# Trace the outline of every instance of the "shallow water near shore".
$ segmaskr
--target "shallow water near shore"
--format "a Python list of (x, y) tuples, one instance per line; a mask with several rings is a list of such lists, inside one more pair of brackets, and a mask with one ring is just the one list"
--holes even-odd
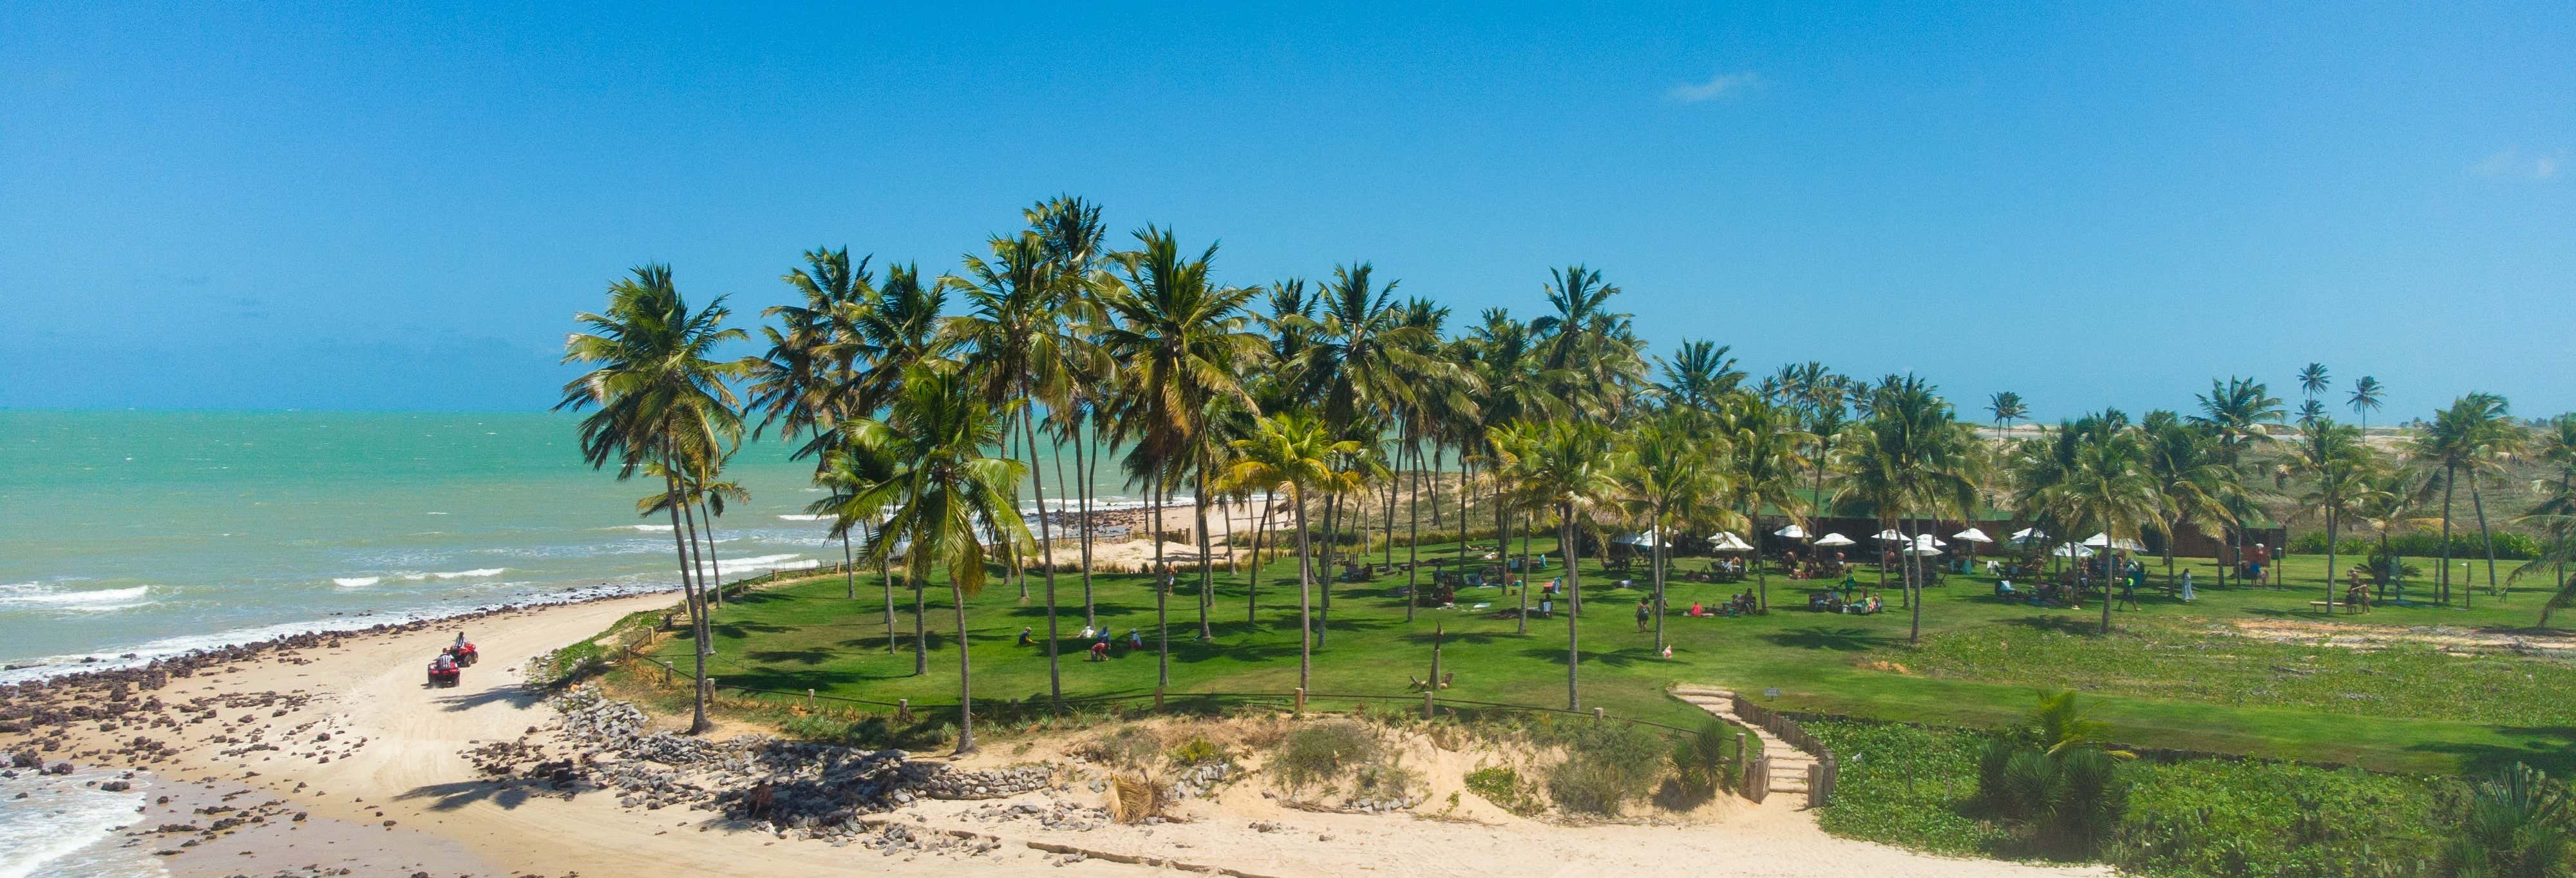
[(130, 843), (118, 830), (141, 819), (135, 809), (145, 801), (143, 787), (123, 792), (101, 792), (92, 784), (121, 777), (124, 772), (87, 770), (68, 775), (43, 775), (21, 769), (14, 778), (0, 779), (0, 878), (157, 878), (168, 874), (147, 849)]
[[(506, 413), (0, 411), (0, 631), (0, 682), (153, 657), (308, 630), (350, 628), (450, 614), (498, 604), (677, 588), (674, 536), (667, 520), (639, 518), (634, 503), (654, 487), (591, 468), (578, 458), (574, 415)], [(726, 472), (752, 494), (719, 519), (716, 557), (727, 577), (839, 562), (843, 547), (805, 507), (823, 495), (809, 484), (810, 464), (788, 460), (783, 444), (746, 446)], [(1059, 506), (1049, 461), (1049, 507)]]

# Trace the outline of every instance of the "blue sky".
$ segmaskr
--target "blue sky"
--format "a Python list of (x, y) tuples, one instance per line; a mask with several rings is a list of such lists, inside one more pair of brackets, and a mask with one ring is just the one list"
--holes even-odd
[(806, 247), (829, 244), (944, 269), (1037, 197), (1072, 191), (1106, 204), (1114, 229), (1170, 223), (1190, 241), (1222, 238), (1221, 279), (1255, 285), (1360, 259), (1468, 316), (1491, 305), (1535, 317), (1547, 267), (1581, 261), (1607, 271), (1658, 351), (1686, 337), (1728, 342), (1755, 372), (1810, 358), (1856, 374), (1917, 370), (1963, 402), (2011, 388), (2052, 418), (2091, 408), (2181, 406), (2214, 375), (2256, 374), (2282, 390), (2309, 359), (2391, 385), (2389, 421), (2478, 388), (2508, 394), (2522, 415), (2576, 409), (2569, 303), (2576, 298), (2576, 11), (2565, 5), (2060, 4), (1512, 7), (1300, 4), (1286, 8), (971, 6), (972, 16), (907, 8), (739, 16), (699, 6), (331, 7), (277, 4), (143, 6), (22, 2), (0, 14), (0, 406), (530, 409), (552, 403), (561, 335), (627, 265), (665, 259), (692, 295), (730, 294), (745, 315), (788, 295), (777, 279)]

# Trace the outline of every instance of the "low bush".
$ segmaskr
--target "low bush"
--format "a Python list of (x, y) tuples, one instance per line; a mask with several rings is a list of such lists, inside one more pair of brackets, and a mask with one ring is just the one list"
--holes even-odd
[[(2418, 532), (2394, 535), (2388, 541), (2389, 550), (2396, 555), (2410, 557), (2441, 557), (2443, 541), (2439, 532)], [(2534, 537), (2520, 532), (2497, 530), (2492, 532), (2496, 559), (2501, 560), (2528, 560), (2539, 556), (2542, 546)], [(2484, 559), (2485, 547), (2474, 527), (2455, 529), (2450, 538), (2450, 556), (2456, 559)], [(2374, 537), (2357, 537), (2346, 535), (2337, 541), (2337, 553), (2359, 559), (2379, 552), (2379, 541)], [(2293, 538), (2289, 548), (2294, 554), (2326, 555), (2326, 540), (2322, 531), (2313, 531)]]
[(1347, 720), (1324, 720), (1297, 726), (1285, 735), (1274, 766), (1279, 776), (1294, 790), (1336, 780), (1359, 767), (1379, 761), (1384, 748), (1375, 730), (1363, 724)]
[(1510, 767), (1493, 766), (1480, 768), (1467, 774), (1463, 782), (1468, 790), (1516, 815), (1531, 816), (1544, 810), (1544, 802), (1538, 797), (1537, 790)]
[(1548, 772), (1547, 792), (1559, 807), (1568, 812), (1615, 816), (1627, 802), (1646, 796), (1664, 772), (1669, 746), (1660, 738), (1628, 723), (1583, 726), (1566, 745), (1567, 757)]
[(1121, 724), (1111, 731), (1078, 745), (1073, 752), (1088, 760), (1115, 767), (1136, 768), (1148, 767), (1163, 753), (1161, 738), (1149, 729), (1140, 726)]

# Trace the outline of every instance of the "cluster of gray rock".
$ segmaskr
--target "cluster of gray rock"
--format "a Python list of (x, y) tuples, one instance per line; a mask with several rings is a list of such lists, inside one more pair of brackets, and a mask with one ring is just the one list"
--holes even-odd
[(1167, 795), (1175, 801), (1207, 797), (1226, 782), (1238, 776), (1235, 767), (1228, 761), (1219, 760), (1181, 766), (1166, 777)]
[[(958, 771), (944, 764), (912, 761), (904, 750), (870, 750), (747, 735), (720, 742), (662, 732), (645, 733), (646, 717), (635, 705), (606, 698), (593, 689), (574, 689), (549, 700), (562, 715), (558, 731), (576, 753), (549, 777), (557, 789), (597, 788), (617, 791), (621, 805), (648, 809), (681, 806), (717, 811), (732, 819), (764, 822), (779, 834), (847, 841), (867, 832), (860, 817), (890, 811), (922, 799), (982, 799), (1007, 797), (1050, 788), (1055, 782), (1055, 769), (1041, 764), (982, 771)], [(473, 754), (493, 764), (522, 761), (514, 751), (488, 747)]]
[(1043, 828), (1076, 831), (1088, 831), (1108, 825), (1113, 817), (1104, 808), (1083, 806), (1058, 799), (1044, 804), (1029, 802), (986, 804), (966, 813), (965, 817), (987, 823), (1002, 823), (1018, 821), (1034, 822)]

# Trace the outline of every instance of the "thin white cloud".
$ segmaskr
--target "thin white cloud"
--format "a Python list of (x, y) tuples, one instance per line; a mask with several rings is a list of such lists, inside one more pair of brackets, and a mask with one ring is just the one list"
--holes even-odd
[(1685, 103), (1703, 102), (1726, 96), (1758, 83), (1760, 78), (1753, 72), (1720, 73), (1705, 82), (1679, 84), (1668, 90), (1667, 95), (1670, 99)]
[(2477, 176), (2535, 181), (2549, 181), (2558, 177), (2565, 163), (2564, 154), (2527, 152), (2519, 147), (2510, 147), (2495, 153), (2472, 165), (2469, 171)]

